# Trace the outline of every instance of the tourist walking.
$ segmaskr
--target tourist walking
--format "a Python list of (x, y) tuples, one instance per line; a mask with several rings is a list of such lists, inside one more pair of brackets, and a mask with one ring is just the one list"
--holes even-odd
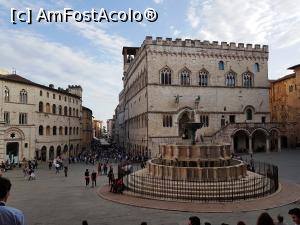
[(108, 174), (109, 184), (109, 185), (112, 184), (112, 183), (114, 179), (114, 175), (113, 170), (110, 170)]
[(87, 188), (90, 182), (90, 178), (89, 171), (87, 168), (84, 174), (86, 183), (86, 186)]
[(57, 160), (55, 164), (56, 174), (58, 174), (60, 169), (60, 165), (59, 164)]
[(34, 171), (34, 169), (33, 168), (29, 169), (29, 173), (28, 171), (29, 176), (28, 181), (33, 180), (37, 179), (36, 178)]
[(64, 172), (66, 178), (68, 175), (68, 166), (64, 166)]
[(3, 225), (25, 225), (24, 215), (23, 212), (15, 208), (10, 207), (6, 206), (6, 203), (10, 194), (11, 184), (11, 182), (6, 178), (0, 177), (0, 224)]
[(49, 170), (51, 170), (53, 163), (52, 161), (49, 161), (48, 166)]
[(92, 187), (94, 187), (96, 186), (96, 182), (97, 174), (93, 169), (92, 175), (91, 173)]
[(105, 162), (103, 170), (104, 171), (104, 175), (107, 175), (107, 168), (108, 170), (107, 165)]
[(98, 174), (101, 175), (102, 171), (102, 163), (98, 163)]

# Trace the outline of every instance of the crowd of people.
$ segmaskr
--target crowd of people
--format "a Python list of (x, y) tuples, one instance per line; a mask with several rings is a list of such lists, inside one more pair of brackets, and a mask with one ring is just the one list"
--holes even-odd
[[(277, 221), (272, 218), (269, 213), (265, 212), (264, 212), (260, 214), (257, 220), (256, 225), (285, 225), (283, 216), (279, 215), (277, 217)], [(291, 217), (292, 221), (293, 221), (294, 225), (300, 225), (300, 208), (294, 208), (290, 210), (289, 209), (288, 213)], [(201, 225), (201, 222), (199, 217), (195, 216), (190, 216), (187, 221), (187, 225)], [(243, 221), (239, 221), (238, 220), (237, 225), (245, 225), (247, 224)], [(88, 225), (88, 223), (85, 219), (83, 222), (82, 220), (82, 225)], [(141, 221), (141, 225), (148, 225), (148, 223), (143, 221), (142, 223)], [(202, 224), (207, 225), (211, 225), (211, 223), (209, 222), (205, 222)], [(222, 223), (220, 224), (223, 225), (228, 225), (230, 224)]]
[[(134, 170), (133, 163), (140, 163), (140, 168), (144, 168), (146, 163), (147, 157), (140, 155), (132, 156), (134, 155), (127, 154), (119, 148), (113, 147), (100, 148), (97, 144), (93, 146), (93, 151), (88, 151), (82, 152), (79, 156), (66, 158), (59, 156), (49, 162), (48, 166), (50, 171), (54, 168), (57, 175), (63, 170), (66, 178), (68, 175), (68, 164), (79, 163), (86, 165), (93, 165), (94, 167), (90, 173), (90, 169), (85, 169), (83, 175), (85, 183), (85, 187), (91, 187), (93, 188), (97, 186), (97, 177), (102, 176), (107, 177), (110, 188), (110, 192), (122, 194), (125, 188), (123, 181), (123, 177), (133, 172)], [(23, 225), (25, 224), (24, 215), (20, 210), (6, 206), (11, 186), (9, 179), (2, 177), (0, 173), (0, 225), (18, 224)], [(23, 159), (20, 168), (21, 166), (25, 179), (30, 180), (36, 180), (35, 171), (38, 169), (38, 160), (29, 160)], [(278, 215), (275, 221), (268, 213), (264, 212), (258, 217), (256, 225), (285, 225), (283, 216)], [(300, 225), (300, 208), (293, 208), (287, 212), (291, 217), (295, 225)], [(196, 216), (192, 216), (187, 221), (187, 225), (200, 225), (200, 219)], [(5, 172), (8, 168), (6, 164), (2, 161), (0, 165), (1, 171)], [(116, 176), (114, 172), (113, 163), (118, 163), (118, 169)], [(237, 225), (246, 225), (246, 223), (238, 220)], [(88, 221), (83, 221), (82, 225), (88, 225)], [(141, 225), (147, 225), (147, 222), (142, 222)], [(204, 225), (212, 225), (208, 222), (205, 222)], [(249, 165), (251, 167), (252, 158), (252, 155)], [(219, 223), (222, 225), (228, 225), (225, 223)]]

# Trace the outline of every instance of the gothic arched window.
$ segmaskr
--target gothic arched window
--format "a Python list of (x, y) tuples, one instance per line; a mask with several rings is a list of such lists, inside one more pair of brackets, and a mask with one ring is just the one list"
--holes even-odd
[(27, 104), (27, 93), (23, 88), (20, 93), (20, 103)]
[(190, 85), (190, 72), (186, 69), (185, 69), (180, 73), (181, 85)]
[(231, 72), (230, 71), (227, 75), (226, 73), (225, 81), (225, 85), (228, 87), (235, 87), (236, 84), (235, 73)]
[(50, 104), (48, 103), (46, 103), (46, 113), (50, 113), (51, 111)]
[(52, 106), (52, 113), (55, 114), (56, 114), (56, 105), (54, 103)]
[(199, 73), (199, 86), (208, 86), (208, 72), (205, 70), (201, 70)]
[(253, 77), (251, 73), (247, 72), (246, 72), (242, 74), (243, 83), (243, 87), (247, 87), (248, 88), (253, 86), (253, 82), (252, 77)]
[(160, 72), (160, 83), (163, 85), (171, 85), (172, 82), (171, 79), (172, 81), (171, 76), (171, 71), (170, 69), (166, 67), (167, 68), (162, 69)]
[(254, 68), (254, 72), (260, 72), (260, 65), (257, 63), (256, 62), (253, 66)]
[(5, 102), (9, 102), (10, 100), (10, 95), (9, 90), (6, 86), (4, 89), (4, 100)]
[(224, 70), (224, 62), (223, 61), (219, 61), (218, 66), (219, 70)]
[(248, 108), (246, 111), (246, 120), (252, 120), (252, 116), (253, 112), (252, 114), (252, 109)]
[(39, 102), (39, 112), (43, 112), (44, 108), (43, 110), (43, 102)]
[(39, 135), (43, 136), (41, 135), (43, 135), (43, 130), (44, 132), (43, 127), (44, 126), (39, 126)]

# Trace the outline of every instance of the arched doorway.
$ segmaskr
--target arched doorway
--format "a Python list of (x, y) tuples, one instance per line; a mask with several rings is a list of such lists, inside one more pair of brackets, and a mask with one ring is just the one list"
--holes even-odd
[(70, 156), (74, 156), (73, 144), (70, 145), (69, 154)]
[(235, 132), (233, 136), (234, 142), (234, 152), (237, 153), (248, 153), (249, 151), (249, 133), (245, 130), (239, 130)]
[(272, 129), (270, 132), (270, 151), (279, 151), (278, 146), (279, 148), (279, 141), (280, 135), (278, 130)]
[(253, 152), (266, 152), (267, 150), (267, 134), (265, 130), (261, 129), (256, 129), (252, 134), (252, 140)]
[(46, 146), (43, 146), (41, 150), (41, 160), (45, 162), (47, 159), (47, 150)]
[(49, 150), (49, 160), (54, 160), (54, 148), (52, 145)]
[(65, 155), (68, 151), (68, 147), (67, 143), (64, 147), (63, 152)]
[(8, 161), (9, 159), (9, 162), (14, 164), (17, 163), (18, 163), (19, 159), (19, 143), (17, 142), (9, 142), (8, 144), (7, 142), (6, 149), (6, 157)]
[(287, 136), (281, 136), (281, 147), (283, 148), (287, 148), (288, 146), (288, 140)]
[(189, 113), (188, 112), (184, 112), (180, 118), (178, 122), (179, 124), (179, 136), (183, 138), (184, 139), (188, 139), (190, 138), (188, 132), (186, 128), (185, 130), (185, 124), (189, 122), (191, 122), (191, 120), (189, 116)]
[(58, 146), (56, 150), (56, 156), (58, 156), (56, 157), (61, 156), (61, 146)]

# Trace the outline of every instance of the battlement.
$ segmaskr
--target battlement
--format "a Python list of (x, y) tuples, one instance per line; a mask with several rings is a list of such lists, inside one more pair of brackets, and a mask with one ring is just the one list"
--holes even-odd
[(75, 88), (73, 89), (77, 88), (81, 89), (83, 88), (79, 85), (68, 85), (69, 90), (71, 88)]
[(156, 39), (153, 39), (152, 36), (147, 36), (144, 41), (142, 45), (148, 45), (146, 44), (153, 45), (169, 46), (180, 47), (191, 47), (212, 48), (217, 49), (234, 50), (255, 51), (264, 52), (268, 52), (268, 45), (253, 44), (249, 44), (230, 42), (231, 43), (223, 42), (219, 43), (218, 41), (213, 41), (211, 42), (207, 40), (199, 41), (201, 40), (195, 40), (187, 39), (183, 40), (179, 38), (174, 39), (170, 38), (163, 39), (162, 37), (156, 37)]

